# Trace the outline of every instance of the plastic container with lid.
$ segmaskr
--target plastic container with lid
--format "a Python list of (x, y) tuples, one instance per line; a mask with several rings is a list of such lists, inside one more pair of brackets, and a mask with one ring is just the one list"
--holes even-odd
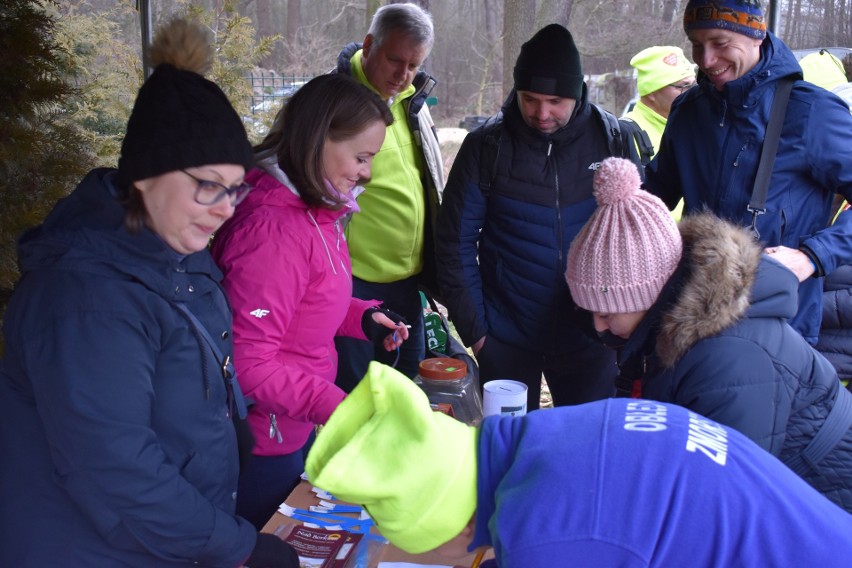
[(467, 365), (460, 359), (442, 357), (425, 359), (419, 363), (419, 374), (413, 379), (426, 394), (434, 410), (442, 411), (467, 424), (478, 424), (482, 418), (482, 405), (478, 385), (474, 376), (468, 373)]

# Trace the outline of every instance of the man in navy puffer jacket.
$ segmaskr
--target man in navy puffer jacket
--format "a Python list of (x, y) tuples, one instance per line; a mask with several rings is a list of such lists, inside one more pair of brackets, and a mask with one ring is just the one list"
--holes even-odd
[(587, 402), (614, 395), (616, 368), (612, 353), (578, 328), (572, 317), (575, 306), (563, 277), (569, 244), (596, 207), (592, 192), (592, 178), (601, 161), (618, 151), (625, 155), (635, 149), (632, 143), (611, 149), (605, 113), (589, 103), (578, 52), (568, 29), (554, 23), (538, 31), (522, 48), (514, 69), (514, 87), (500, 113), (466, 138), (455, 161), (445, 189), (437, 225), (438, 278), (444, 303), (464, 343), (472, 348), (480, 367), (480, 380), (515, 379), (528, 384), (527, 410), (538, 409), (541, 379), (544, 373), (555, 406)]

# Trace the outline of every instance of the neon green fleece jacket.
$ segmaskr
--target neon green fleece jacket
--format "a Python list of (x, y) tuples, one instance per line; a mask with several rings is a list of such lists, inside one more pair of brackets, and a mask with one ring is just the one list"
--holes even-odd
[[(418, 274), (423, 270), (427, 231), (432, 231), (427, 209), (426, 184), (440, 184), (439, 190), (443, 187), (442, 178), (437, 181), (431, 171), (434, 164), (426, 165), (420, 141), (409, 125), (408, 114), (408, 99), (415, 94), (416, 89), (412, 84), (389, 104), (395, 122), (388, 127), (384, 143), (372, 164), (372, 176), (358, 202), (361, 212), (353, 216), (346, 229), (346, 236), (350, 251), (353, 275), (365, 281), (384, 283), (398, 281)], [(350, 59), (351, 73), (358, 81), (376, 91), (366, 78), (362, 66), (360, 48)], [(429, 133), (422, 132), (423, 138), (434, 137), (431, 131), (431, 116)], [(420, 114), (429, 112), (424, 104)]]
[[(656, 154), (659, 148), (662, 135), (666, 125), (667, 119), (656, 112), (639, 100), (631, 111), (623, 117), (631, 120), (637, 124), (647, 133)], [(683, 208), (683, 201), (682, 199), (671, 212), (673, 217), (677, 221), (681, 220)]]
[(648, 135), (655, 152), (658, 150), (667, 119), (657, 113), (639, 100), (631, 111), (623, 117), (632, 120), (640, 126)]

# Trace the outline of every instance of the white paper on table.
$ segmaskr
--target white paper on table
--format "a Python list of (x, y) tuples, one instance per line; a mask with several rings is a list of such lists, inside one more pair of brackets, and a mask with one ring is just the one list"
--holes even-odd
[(379, 568), (454, 568), (449, 565), (429, 565), (417, 564), (405, 562), (380, 562), (378, 565)]

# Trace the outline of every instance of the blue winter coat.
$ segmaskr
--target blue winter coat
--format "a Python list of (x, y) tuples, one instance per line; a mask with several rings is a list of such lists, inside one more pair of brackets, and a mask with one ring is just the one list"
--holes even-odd
[(766, 246), (782, 245), (807, 251), (817, 265), (817, 277), (809, 278), (799, 286), (799, 311), (790, 323), (812, 344), (816, 343), (821, 319), (822, 277), (842, 264), (852, 262), (852, 212), (843, 213), (832, 227), (826, 228), (835, 192), (852, 198), (852, 116), (843, 100), (821, 88), (801, 80), (801, 70), (792, 52), (770, 32), (761, 47), (761, 58), (755, 67), (742, 77), (726, 84), (723, 92), (718, 92), (706, 78), (674, 102), (656, 158), (647, 167), (645, 187), (662, 198), (672, 208), (683, 195), (686, 214), (698, 212), (707, 207), (716, 214), (735, 223), (750, 227), (752, 215), (746, 210), (753, 187), (772, 100), (779, 80), (788, 77), (796, 79), (788, 104), (770, 184), (765, 213), (756, 219), (761, 241)]
[(206, 250), (181, 258), (148, 229), (132, 236), (123, 227), (124, 211), (114, 197), (113, 170), (94, 170), (70, 196), (60, 201), (43, 225), (23, 237), (18, 246), (22, 275), (4, 318), (5, 354), (0, 366), (0, 567), (109, 566), (168, 567), (193, 565), (235, 567), (245, 561), (254, 547), (257, 532), (248, 522), (234, 515), (238, 468), (237, 445), (221, 368), (208, 345), (174, 304), (183, 303), (199, 319), (223, 353), (230, 354), (230, 311), (218, 281), (222, 278)]
[(787, 268), (763, 255), (749, 233), (709, 214), (688, 216), (680, 225), (684, 241), (684, 261), (618, 356), (622, 377), (641, 380), (641, 397), (678, 404), (741, 432), (781, 460), (823, 494), (852, 513), (852, 394), (842, 388), (834, 368), (785, 321), (795, 313), (796, 276)]
[(476, 520), (473, 546), (492, 545), (500, 568), (697, 567), (847, 567), (852, 556), (852, 516), (825, 499), (776, 460), (745, 437), (681, 407), (642, 400), (612, 399), (595, 403), (535, 411), (523, 417), (487, 417), (482, 424), (478, 445), (478, 479)]
[[(565, 340), (578, 334), (566, 315), (575, 307), (564, 277), (569, 245), (596, 208), (592, 182), (597, 165), (611, 154), (604, 125), (586, 98), (585, 92), (567, 125), (549, 136), (528, 126), (521, 116), (514, 90), (503, 105), (502, 118), (493, 119), (466, 137), (456, 157), (445, 188), (437, 228), (438, 277), (443, 301), (464, 344), (471, 345), (486, 335), (519, 348), (546, 353), (556, 351)], [(490, 187), (485, 195), (480, 186), (482, 149), (488, 138), (499, 140), (499, 149), (488, 172)]]

